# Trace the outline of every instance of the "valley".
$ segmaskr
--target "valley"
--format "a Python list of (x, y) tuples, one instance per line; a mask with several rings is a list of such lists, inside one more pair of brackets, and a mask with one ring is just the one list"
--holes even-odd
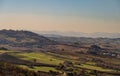
[[(107, 44), (107, 40), (105, 43), (104, 39), (95, 39), (89, 38), (91, 39), (83, 38), (82, 39), (82, 40), (78, 38), (76, 39), (72, 38), (64, 39), (62, 38), (58, 40), (57, 38), (47, 38), (38, 34), (32, 32), (26, 31), (3, 30), (2, 30), (0, 32), (1, 39), (0, 37), (0, 61), (1, 65), (9, 64), (10, 62), (11, 66), (13, 66), (24, 71), (31, 71), (36, 75), (30, 75), (33, 76), (78, 76), (119, 76), (120, 74), (120, 61), (119, 57), (120, 51), (119, 43), (119, 39), (118, 38), (115, 42), (113, 38), (113, 43), (111, 43)], [(1, 70), (3, 70), (9, 67), (0, 67), (4, 69)], [(112, 39), (107, 39), (108, 41), (112, 41)], [(9, 72), (15, 74), (9, 70), (7, 71)], [(19, 70), (17, 73), (19, 74)], [(105, 46), (108, 45), (109, 47)], [(71, 42), (68, 41), (72, 40), (71, 41)], [(5, 75), (8, 76), (10, 75)], [(24, 76), (24, 72), (23, 75)]]

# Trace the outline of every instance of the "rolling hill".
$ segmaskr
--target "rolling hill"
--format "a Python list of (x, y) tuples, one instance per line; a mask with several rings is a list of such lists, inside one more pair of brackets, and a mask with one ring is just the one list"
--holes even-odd
[(25, 31), (21, 30), (20, 31), (16, 30), (0, 30), (0, 46), (4, 46), (17, 47), (26, 47), (30, 48), (35, 47), (33, 48), (38, 48), (45, 45), (52, 45), (56, 44), (56, 42), (52, 40), (50, 40), (47, 38), (43, 36), (37, 34), (29, 31)]

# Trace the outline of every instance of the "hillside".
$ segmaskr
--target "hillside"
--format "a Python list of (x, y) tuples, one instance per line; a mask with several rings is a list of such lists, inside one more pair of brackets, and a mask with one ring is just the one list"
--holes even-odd
[[(49, 37), (47, 38), (38, 34), (29, 31), (25, 31), (21, 30), (22, 31), (14, 30), (0, 30), (0, 66), (1, 64), (0, 71), (0, 76), (47, 76), (73, 76), (97, 76), (97, 74), (98, 74), (106, 76), (119, 76), (120, 69), (120, 64), (119, 57), (120, 55), (119, 38), (114, 39), (102, 38), (86, 38), (66, 37), (63, 38), (61, 36), (60, 38), (56, 37)], [(11, 65), (8, 64), (11, 63)], [(112, 63), (111, 61), (112, 59)]]
[(30, 70), (19, 67), (17, 65), (4, 62), (0, 62), (0, 76), (53, 76), (49, 73), (43, 72), (39, 71), (39, 72), (30, 71)]
[(45, 45), (51, 45), (56, 44), (56, 42), (48, 39), (48, 38), (45, 37), (37, 34), (29, 31), (25, 31), (21, 30), (22, 31), (15, 30), (17, 31), (13, 30), (0, 30), (0, 45), (10, 46), (17, 47), (37, 47), (38, 48)]

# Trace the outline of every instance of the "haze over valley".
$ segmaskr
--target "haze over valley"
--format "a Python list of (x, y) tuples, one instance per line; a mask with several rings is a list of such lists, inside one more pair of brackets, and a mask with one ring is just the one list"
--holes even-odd
[(0, 0), (0, 76), (120, 76), (120, 0)]
[(120, 33), (113, 33), (101, 32), (89, 33), (77, 32), (71, 31), (65, 32), (51, 31), (33, 31), (39, 34), (41, 34), (47, 37), (60, 37), (64, 36), (65, 38), (65, 36), (70, 37), (84, 37), (97, 38), (101, 37), (102, 38), (120, 38)]

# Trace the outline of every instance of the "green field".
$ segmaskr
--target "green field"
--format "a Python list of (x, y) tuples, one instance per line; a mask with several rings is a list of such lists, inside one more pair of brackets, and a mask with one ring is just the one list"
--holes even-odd
[(0, 53), (10, 52), (11, 51), (1, 50), (0, 49)]
[(116, 70), (106, 69), (105, 69), (101, 67), (91, 65), (85, 64), (80, 64), (82, 65), (77, 65), (77, 67), (84, 68), (92, 70), (103, 71), (114, 71)]
[[(59, 63), (63, 63), (63, 60), (56, 58), (58, 57), (54, 57), (52, 56), (47, 54), (47, 55), (44, 53), (42, 53), (38, 52), (40, 53), (35, 52), (33, 53), (20, 53), (14, 54), (14, 56), (21, 59), (26, 60), (32, 61), (34, 59), (38, 60), (36, 61), (42, 63), (51, 64), (58, 65)], [(86, 63), (81, 65), (78, 67), (85, 68), (93, 70), (104, 71), (114, 71), (110, 69), (105, 69), (101, 67), (95, 66), (95, 63), (93, 62), (88, 62)], [(48, 69), (45, 71), (47, 71), (52, 68), (44, 67), (40, 68), (42, 67), (34, 67), (35, 70), (43, 70)]]
[[(47, 53), (39, 52), (28, 52), (30, 53), (26, 52), (17, 52), (16, 54), (16, 51), (8, 51), (0, 50), (1, 55), (3, 53), (8, 53), (10, 55), (22, 60), (24, 60), (32, 62), (33, 62), (35, 59), (37, 63), (50, 64), (55, 65), (59, 65), (59, 63), (63, 63), (64, 61), (68, 60), (74, 63), (73, 64), (73, 65), (79, 67), (81, 70), (81, 68), (85, 68), (90, 70), (94, 70), (108, 72), (113, 72), (116, 70), (107, 69), (100, 67), (96, 66), (96, 62), (87, 62), (80, 64), (82, 65), (78, 65), (74, 62), (80, 63), (78, 62), (81, 62), (74, 59), (69, 58), (69, 55), (62, 55), (53, 53), (45, 52)], [(32, 66), (32, 68), (28, 67), (30, 66), (22, 65), (18, 65), (21, 67), (27, 69), (36, 71), (40, 71), (49, 72), (50, 70), (55, 71), (59, 71), (54, 68), (55, 67), (41, 66)]]
[(7, 50), (0, 50), (0, 54), (5, 53), (11, 53), (15, 51)]
[(19, 65), (19, 67), (23, 67), (21, 68), (32, 70), (36, 71), (40, 71), (49, 72), (50, 70), (58, 72), (57, 71), (59, 70), (54, 69), (56, 68), (50, 67), (44, 67), (40, 66), (40, 67), (35, 66), (32, 68), (29, 67), (25, 65)]
[(11, 55), (12, 55), (23, 60), (27, 60), (32, 62), (35, 58), (36, 60), (36, 62), (41, 63), (51, 64), (58, 65), (59, 63), (63, 63), (64, 61), (55, 57), (48, 55), (47, 55), (44, 53), (37, 52), (27, 53), (22, 52), (20, 53), (11, 53)]

